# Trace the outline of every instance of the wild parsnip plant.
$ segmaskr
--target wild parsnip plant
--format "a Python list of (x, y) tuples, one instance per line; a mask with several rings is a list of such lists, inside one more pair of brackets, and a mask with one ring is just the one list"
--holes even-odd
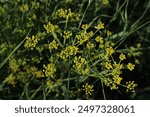
[[(133, 74), (134, 69), (139, 66), (142, 46), (140, 41), (133, 44), (126, 42), (130, 36), (150, 22), (148, 20), (146, 23), (140, 22), (140, 18), (132, 25), (129, 21), (129, 15), (127, 10), (129, 2), (129, 0), (125, 0), (124, 2), (120, 2), (117, 0), (114, 3), (110, 0), (85, 0), (81, 1), (79, 0), (75, 1), (71, 0), (47, 0), (16, 0), (12, 1), (6, 0), (1, 0), (1, 5), (0, 9), (1, 17), (0, 23), (1, 27), (0, 42), (0, 96), (1, 99), (94, 99), (98, 93), (102, 93), (99, 99), (107, 99), (106, 91), (108, 90), (124, 93), (135, 92), (138, 85), (134, 80), (126, 78), (129, 76), (124, 74), (126, 73)], [(116, 27), (112, 28), (110, 27), (113, 22), (117, 21), (121, 19), (119, 26), (124, 28), (123, 29)], [(116, 8), (114, 14), (107, 14), (111, 8), (111, 3), (116, 4)], [(100, 13), (102, 9), (104, 13)]]

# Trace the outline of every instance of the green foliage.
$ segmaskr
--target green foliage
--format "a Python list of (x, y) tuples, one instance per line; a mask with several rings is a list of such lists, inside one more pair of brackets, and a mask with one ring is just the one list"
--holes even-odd
[[(0, 31), (1, 29), (0, 38), (0, 98), (3, 99), (98, 99), (107, 99), (107, 91), (110, 91), (114, 93), (119, 93), (126, 94), (130, 92), (136, 94), (136, 88), (138, 85), (134, 78), (129, 79), (127, 75), (123, 75), (126, 73), (130, 74), (134, 76), (134, 70), (141, 66), (140, 58), (142, 54), (141, 40), (134, 40), (132, 36), (137, 35), (138, 31), (144, 29), (150, 22), (149, 18), (143, 19), (148, 10), (150, 2), (149, 1), (147, 7), (145, 2), (141, 9), (145, 11), (141, 16), (134, 14), (138, 16), (137, 20), (131, 17), (130, 13), (132, 13), (139, 3), (134, 5), (128, 0), (122, 2), (118, 0), (115, 1), (111, 0), (85, 0), (81, 1), (65, 0), (14, 0), (13, 1), (1, 0), (0, 13)], [(133, 5), (134, 9), (130, 11), (129, 10)], [(101, 92), (101, 96), (97, 95)]]

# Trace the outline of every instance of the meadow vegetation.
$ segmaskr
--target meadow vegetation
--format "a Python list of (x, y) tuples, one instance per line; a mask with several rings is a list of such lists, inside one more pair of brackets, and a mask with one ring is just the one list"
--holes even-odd
[(0, 0), (0, 99), (80, 99), (144, 99), (140, 93), (145, 91), (149, 91), (149, 84), (144, 83), (148, 81), (150, 67), (146, 66), (149, 62), (148, 57), (150, 57), (149, 53), (150, 18), (148, 15), (150, 12), (150, 1), (148, 0), (143, 1), (139, 0)]

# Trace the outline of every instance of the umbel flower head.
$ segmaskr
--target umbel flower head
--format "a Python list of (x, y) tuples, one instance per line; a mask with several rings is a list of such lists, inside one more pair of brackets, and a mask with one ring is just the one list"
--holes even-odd
[(43, 65), (43, 69), (44, 67), (43, 72), (44, 72), (46, 77), (49, 77), (54, 78), (54, 75), (56, 71), (55, 65), (52, 63), (47, 64), (49, 65)]
[(86, 84), (82, 86), (84, 91), (85, 91), (85, 94), (88, 95), (92, 95), (93, 91), (94, 91), (93, 86), (94, 85), (89, 85), (87, 82)]
[(135, 65), (131, 63), (128, 63), (127, 66), (127, 68), (131, 71), (134, 69)]

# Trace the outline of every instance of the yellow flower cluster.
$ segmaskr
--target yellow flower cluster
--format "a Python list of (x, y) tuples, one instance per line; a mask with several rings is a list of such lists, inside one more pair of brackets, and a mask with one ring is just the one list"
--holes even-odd
[(63, 50), (62, 50), (60, 54), (60, 58), (64, 59), (65, 61), (69, 56), (76, 55), (78, 51), (78, 48), (75, 46), (68, 46)]
[(103, 37), (99, 36), (98, 35), (95, 39), (95, 41), (99, 43), (99, 48), (103, 48), (104, 46), (104, 41)]
[(87, 48), (90, 49), (94, 48), (95, 47), (94, 43), (90, 42), (87, 43)]
[[(61, 89), (55, 89), (53, 94), (55, 98), (61, 94), (68, 95), (64, 98), (68, 98), (71, 90), (73, 91), (74, 95), (79, 94), (78, 89), (82, 90), (78, 86), (83, 82), (87, 81), (95, 83), (96, 81), (100, 80), (107, 86), (112, 90), (118, 89), (120, 85), (121, 86), (126, 87), (127, 92), (130, 91), (134, 92), (136, 85), (133, 80), (125, 83), (127, 84), (122, 84), (123, 76), (122, 72), (126, 69), (129, 71), (134, 71), (135, 64), (126, 62), (128, 58), (128, 53), (135, 56), (139, 56), (141, 53), (136, 50), (140, 49), (141, 45), (139, 42), (135, 47), (131, 47), (128, 49), (118, 49), (118, 47), (122, 42), (115, 39), (118, 35), (122, 37), (122, 33), (112, 35), (112, 32), (104, 28), (106, 27), (104, 23), (100, 21), (95, 25), (93, 26), (97, 20), (97, 18), (91, 21), (89, 19), (86, 21), (84, 14), (81, 20), (79, 14), (75, 13), (70, 9), (64, 9), (62, 8), (58, 10), (56, 8), (53, 13), (51, 11), (52, 16), (45, 16), (44, 20), (46, 23), (43, 27), (44, 31), (39, 32), (35, 35), (25, 38), (24, 48), (28, 48), (23, 52), (27, 53), (34, 49), (35, 54), (33, 54), (30, 58), (24, 57), (18, 58), (21, 51), (20, 49), (14, 56), (17, 55), (17, 59), (13, 58), (9, 60), (9, 66), (8, 76), (5, 80), (5, 83), (11, 84), (12, 86), (16, 86), (16, 81), (23, 81), (20, 83), (27, 83), (31, 79), (36, 77), (39, 82), (40, 80), (45, 81), (38, 84), (46, 87), (45, 94), (46, 92), (45, 98), (49, 94), (49, 90), (47, 93), (47, 89), (51, 90), (52, 89), (57, 88), (63, 82), (63, 87), (59, 87)], [(33, 20), (37, 19), (36, 12), (27, 13), (30, 9), (30, 5), (32, 8), (32, 10), (41, 10), (40, 2), (36, 2), (36, 0), (30, 4), (21, 4), (19, 8), (19, 12), (27, 16), (25, 20), (30, 21), (27, 23), (27, 27), (34, 25)], [(15, 43), (12, 48), (10, 44), (4, 43), (0, 45), (0, 55), (8, 53), (7, 50), (12, 50), (16, 45)], [(94, 91), (93, 85), (88, 85), (91, 83), (85, 83), (82, 87), (86, 95), (91, 95)], [(23, 34), (24, 30), (19, 29), (15, 29), (14, 33)], [(104, 5), (109, 4), (109, 0), (99, 0)], [(89, 24), (85, 24), (81, 25), (83, 22), (89, 22)], [(4, 65), (6, 61), (3, 62), (0, 66)], [(72, 21), (76, 21), (79, 20), (79, 22), (69, 22)], [(36, 30), (32, 33), (43, 29)], [(52, 40), (47, 39), (52, 37)], [(52, 22), (48, 22), (49, 19)], [(69, 98), (72, 99), (71, 95)], [(116, 55), (119, 53), (119, 56)], [(138, 63), (138, 60), (135, 62)], [(45, 2), (43, 5), (47, 3)], [(62, 65), (66, 65), (65, 67)], [(112, 42), (117, 41), (114, 43)]]
[(9, 63), (9, 67), (13, 72), (17, 72), (19, 70), (19, 66), (16, 60), (17, 59), (12, 58), (14, 59), (10, 59)]
[(20, 6), (20, 11), (24, 13), (27, 12), (28, 12), (29, 8), (28, 4), (24, 4)]
[(50, 79), (49, 78), (46, 82), (46, 84), (47, 88), (51, 91), (55, 88), (56, 88), (61, 85), (62, 85), (62, 80), (60, 79), (56, 80), (55, 82)]
[(122, 61), (126, 59), (126, 57), (122, 52), (119, 57), (120, 61)]
[(103, 37), (99, 36), (98, 35), (95, 39), (95, 41), (100, 43), (103, 44), (104, 42)]
[(43, 78), (44, 76), (44, 75), (42, 71), (43, 70), (39, 70), (34, 73), (37, 79), (38, 78)]
[(54, 49), (58, 49), (59, 44), (54, 40), (49, 44), (49, 48), (50, 50)]
[(103, 78), (103, 81), (106, 86), (110, 87), (111, 91), (112, 90), (118, 89), (118, 87), (115, 82), (119, 83), (118, 82), (117, 80), (119, 79), (112, 78), (116, 81), (114, 82), (112, 79), (108, 78)]
[(0, 55), (4, 54), (7, 49), (9, 45), (5, 42), (4, 42), (0, 44)]
[(63, 37), (65, 40), (70, 38), (72, 36), (72, 32), (70, 31), (64, 31)]
[(122, 65), (119, 61), (118, 65), (115, 61), (113, 64), (113, 66), (114, 68), (119, 71), (120, 70), (124, 68), (123, 63)]
[(66, 10), (68, 9), (61, 9), (63, 8), (60, 9), (56, 11), (56, 15), (62, 18), (66, 18), (66, 19), (73, 16), (73, 14), (71, 10), (71, 9)]
[(107, 48), (112, 47), (116, 44), (111, 41), (105, 41), (105, 47)]
[(106, 74), (107, 78), (104, 78), (102, 79), (106, 86), (109, 86), (111, 90), (118, 89), (118, 85), (120, 85), (122, 80), (122, 77), (120, 76), (122, 72), (121, 71), (124, 67), (123, 63), (122, 65), (121, 62), (117, 63), (116, 64), (116, 60), (115, 62), (114, 60), (112, 64), (110, 60), (109, 60), (105, 62), (104, 61), (103, 65), (106, 70), (110, 70), (107, 72), (106, 71), (107, 75)]
[(92, 95), (92, 94), (94, 91), (93, 87), (95, 87), (93, 85), (89, 85), (87, 82), (86, 84), (82, 86), (84, 91), (85, 91), (85, 93), (88, 97), (88, 95)]
[(75, 55), (75, 58), (73, 60), (74, 63), (73, 67), (76, 71), (78, 73), (84, 75), (89, 73), (89, 69), (87, 68), (85, 68), (86, 63), (87, 63), (86, 59), (81, 57), (82, 56), (76, 57)]
[(99, 22), (97, 26), (97, 29), (101, 30), (99, 29), (104, 29), (104, 23), (100, 22)]
[(126, 82), (127, 88), (126, 92), (127, 90), (127, 92), (132, 91), (130, 92), (135, 92), (135, 87), (137, 87), (137, 84), (134, 83), (134, 81), (128, 81), (130, 82)]
[(26, 37), (26, 41), (24, 45), (25, 48), (28, 48), (32, 50), (35, 48), (38, 43), (39, 39), (37, 38), (33, 35), (30, 39), (30, 37)]
[(46, 28), (47, 33), (50, 33), (55, 31), (60, 28), (56, 25), (54, 25), (50, 22), (49, 21), (47, 25), (44, 25), (45, 30)]
[(54, 87), (54, 82), (52, 80), (48, 79), (46, 82), (46, 85), (51, 91)]
[(122, 79), (119, 75), (116, 75), (113, 77), (114, 83), (119, 85), (121, 83)]
[(32, 1), (31, 2), (32, 6), (34, 9), (38, 9), (40, 7), (40, 3), (37, 1), (38, 2)]
[(127, 66), (127, 68), (131, 71), (134, 69), (135, 65), (131, 63), (128, 63)]
[(34, 67), (29, 68), (28, 71), (28, 72), (32, 72), (30, 73), (37, 78), (41, 78), (45, 77), (44, 72), (43, 74), (42, 70), (38, 70), (38, 68), (37, 68), (33, 66)]
[(11, 84), (14, 88), (16, 84), (15, 78), (16, 79), (14, 75), (12, 74), (11, 74), (5, 79), (5, 83)]
[(76, 36), (76, 37), (78, 41), (79, 45), (81, 45), (85, 42), (89, 40), (93, 35), (93, 32), (92, 31), (88, 33), (85, 31), (81, 32), (81, 34), (77, 35)]
[(104, 5), (108, 5), (109, 4), (109, 0), (101, 0), (102, 4)]
[(108, 78), (103, 78), (103, 81), (106, 86), (111, 87), (110, 85), (113, 83), (112, 79)]
[(112, 32), (111, 31), (107, 31), (107, 36), (111, 36), (112, 34)]
[(115, 52), (113, 48), (111, 47), (107, 48), (106, 49), (106, 56), (109, 57), (110, 56)]
[[(133, 70), (135, 65), (131, 64), (133, 63), (128, 63), (127, 65), (123, 65), (121, 62), (126, 59), (126, 58), (125, 54), (121, 53), (119, 56), (120, 61), (119, 62), (118, 64), (117, 62), (113, 60), (113, 64), (112, 62), (109, 57), (106, 62), (103, 62), (103, 65), (106, 70), (109, 70), (105, 73), (109, 74), (105, 76), (108, 78), (102, 78), (102, 79), (106, 86), (109, 86), (111, 90), (118, 89), (119, 84), (120, 85), (123, 78), (120, 76), (122, 72), (120, 71), (126, 67), (131, 71)], [(134, 83), (130, 82), (126, 83), (128, 84), (128, 88), (129, 86), (128, 91), (130, 87), (131, 88), (134, 88), (131, 86), (137, 86), (132, 84)], [(112, 51), (108, 52), (111, 53), (111, 52)]]
[(74, 60), (73, 60), (75, 64), (73, 67), (79, 69), (81, 69), (83, 66), (84, 65), (88, 62), (84, 59), (86, 58), (82, 58), (81, 56), (77, 57), (75, 56)]
[(136, 45), (138, 49), (139, 48), (141, 47), (141, 43), (137, 43)]
[(47, 65), (43, 65), (43, 69), (44, 67), (43, 72), (44, 72), (46, 77), (49, 77), (54, 78), (54, 77), (56, 70), (55, 65), (52, 63), (51, 63)]
[(105, 63), (105, 68), (109, 70), (113, 68), (111, 64), (112, 63), (106, 62)]
[(82, 29), (86, 31), (89, 27), (89, 25), (88, 24), (84, 24), (80, 27), (82, 27)]
[(63, 18), (67, 20), (69, 19), (73, 20), (76, 19), (74, 20), (79, 21), (79, 19), (80, 15), (71, 11), (71, 9), (62, 9), (62, 8), (58, 10), (55, 12), (54, 18), (57, 18), (55, 19), (59, 18)]

